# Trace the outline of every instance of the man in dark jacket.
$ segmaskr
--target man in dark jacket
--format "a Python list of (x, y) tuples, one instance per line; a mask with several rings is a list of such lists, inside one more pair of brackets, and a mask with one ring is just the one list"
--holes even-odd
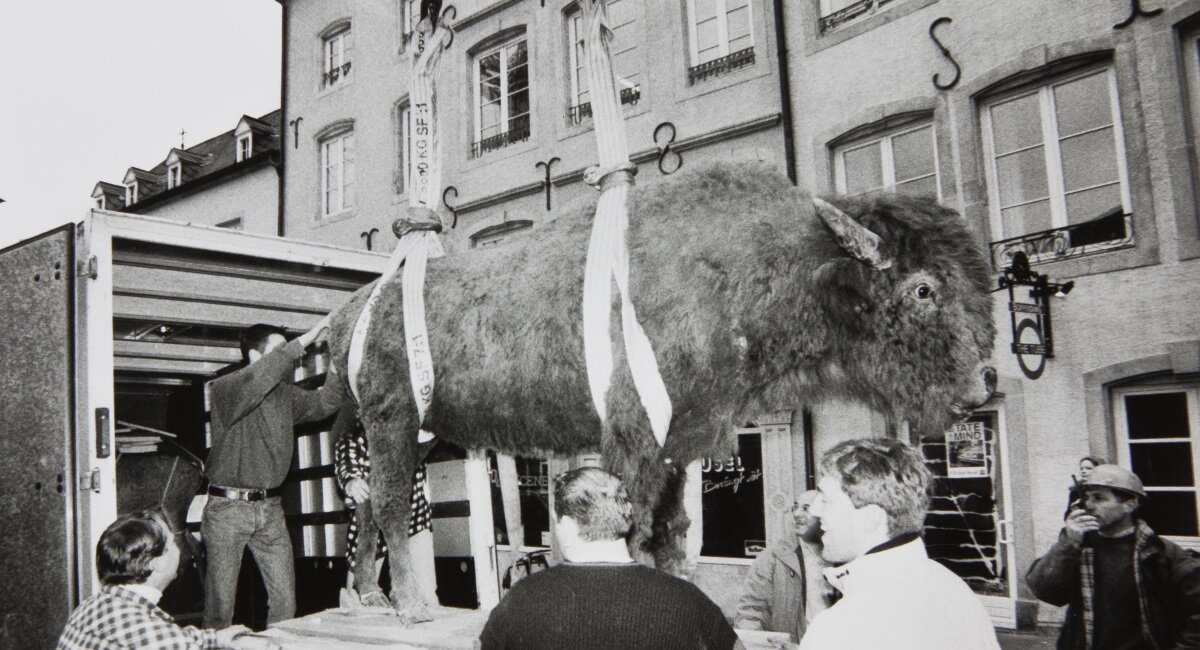
[(1070, 513), (1057, 543), (1031, 566), (1025, 579), (1038, 598), (1055, 606), (1069, 605), (1058, 643), (1059, 650), (1095, 650), (1152, 648), (1171, 649), (1200, 648), (1200, 563), (1181, 547), (1156, 535), (1135, 513), (1146, 494), (1141, 480), (1132, 472), (1116, 465), (1098, 465), (1083, 485), (1082, 505)]
[(292, 384), (296, 364), (306, 350), (328, 326), (328, 316), (308, 332), (289, 342), (277, 328), (255, 324), (242, 335), (242, 351), (247, 365), (210, 383), (212, 446), (208, 459), (209, 499), (203, 514), (202, 533), (207, 551), (208, 574), (205, 583), (205, 628), (226, 628), (232, 621), (238, 576), (245, 547), (249, 545), (264, 581), (268, 596), (268, 624), (288, 619), (295, 614), (295, 582), (292, 547), (279, 498), (282, 484), (290, 468), (295, 445), (294, 424), (330, 417), (341, 406), (343, 394), (336, 381), (327, 381), (320, 390), (306, 390)]

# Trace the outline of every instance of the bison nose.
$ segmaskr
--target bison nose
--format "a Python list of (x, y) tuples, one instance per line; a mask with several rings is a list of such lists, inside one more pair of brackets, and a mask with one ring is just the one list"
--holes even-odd
[(997, 385), (997, 372), (995, 368), (991, 366), (985, 366), (981, 372), (984, 385), (987, 397), (986, 401), (994, 395)]

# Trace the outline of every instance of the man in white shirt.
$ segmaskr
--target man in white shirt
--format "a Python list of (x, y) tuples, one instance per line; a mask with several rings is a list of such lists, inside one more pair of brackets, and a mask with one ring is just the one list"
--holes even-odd
[(924, 519), (930, 475), (919, 452), (901, 441), (886, 438), (844, 441), (822, 456), (819, 495), (811, 509), (821, 520), (824, 559), (837, 566), (826, 570), (827, 579), (844, 594), (839, 602), (816, 617), (802, 639), (801, 650), (909, 649), (936, 650), (999, 650), (994, 628), (980, 601), (960, 578), (927, 556), (920, 533)]

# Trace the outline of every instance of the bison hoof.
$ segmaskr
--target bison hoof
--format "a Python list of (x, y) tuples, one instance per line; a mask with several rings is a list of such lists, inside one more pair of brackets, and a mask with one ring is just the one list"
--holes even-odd
[(373, 591), (368, 593), (361, 595), (361, 604), (368, 607), (390, 607), (391, 604), (381, 591)]
[(433, 617), (428, 607), (425, 603), (418, 600), (413, 600), (405, 603), (395, 603), (395, 610), (400, 619), (401, 624), (405, 626), (410, 626), (419, 623), (432, 621)]

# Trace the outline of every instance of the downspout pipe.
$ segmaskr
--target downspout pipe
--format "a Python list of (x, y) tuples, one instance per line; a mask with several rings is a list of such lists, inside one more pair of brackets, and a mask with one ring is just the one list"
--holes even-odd
[(781, 98), (781, 118), (783, 130), (785, 160), (787, 176), (793, 185), (797, 185), (796, 158), (794, 136), (792, 103), (786, 29), (784, 14), (784, 0), (773, 0), (775, 31), (776, 50), (779, 75), (779, 86)]
[(286, 0), (277, 0), (281, 6), (281, 41), (282, 45), (280, 74), (281, 83), (279, 135), (280, 153), (279, 161), (276, 167), (278, 179), (277, 236), (284, 237), (286, 232), (285, 217), (285, 197), (287, 158), (287, 142), (288, 114), (287, 108), (288, 86), (288, 53), (289, 49), (288, 6)]

